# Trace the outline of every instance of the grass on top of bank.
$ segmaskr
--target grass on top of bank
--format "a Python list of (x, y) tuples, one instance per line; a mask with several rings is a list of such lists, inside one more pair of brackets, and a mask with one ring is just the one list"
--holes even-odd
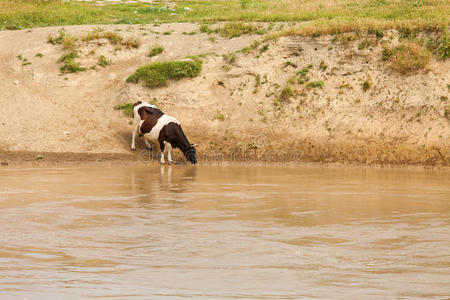
[(450, 7), (448, 0), (307, 0), (303, 1), (293, 0), (215, 0), (173, 1), (167, 2), (156, 0), (152, 3), (119, 3), (113, 4), (99, 0), (90, 2), (51, 0), (1, 0), (0, 5), (0, 30), (63, 25), (92, 24), (142, 24), (166, 22), (198, 22), (237, 21), (254, 22), (258, 21), (271, 22), (307, 22), (307, 27), (312, 29), (302, 30), (303, 34), (313, 34), (318, 30), (311, 30), (316, 28), (323, 33), (336, 30), (349, 31), (360, 28), (380, 28), (385, 29), (397, 27), (414, 27), (427, 28), (448, 26)]

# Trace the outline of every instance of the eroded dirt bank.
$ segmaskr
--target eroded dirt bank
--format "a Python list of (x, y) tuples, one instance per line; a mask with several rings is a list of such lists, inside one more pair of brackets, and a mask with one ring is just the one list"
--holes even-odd
[[(449, 110), (448, 93), (450, 61), (442, 61), (433, 55), (426, 69), (410, 75), (401, 75), (381, 60), (382, 44), (397, 44), (397, 32), (386, 32), (380, 40), (373, 35), (354, 38), (326, 37), (282, 37), (251, 48), (253, 41), (263, 39), (257, 35), (229, 39), (200, 32), (197, 24), (166, 24), (158, 26), (101, 26), (104, 30), (141, 39), (139, 48), (119, 49), (107, 40), (96, 40), (83, 44), (79, 50), (79, 61), (88, 71), (61, 75), (57, 61), (65, 52), (62, 45), (47, 43), (48, 34), (57, 35), (59, 28), (43, 28), (30, 30), (0, 32), (0, 59), (3, 63), (0, 72), (0, 153), (13, 157), (12, 153), (63, 153), (93, 154), (106, 158), (116, 155), (139, 159), (140, 151), (130, 152), (131, 126), (122, 112), (112, 109), (115, 105), (142, 100), (156, 103), (163, 111), (178, 118), (191, 142), (199, 143), (198, 151), (201, 159), (246, 159), (276, 161), (281, 160), (389, 164), (450, 165), (450, 122), (445, 112)], [(126, 83), (125, 79), (139, 67), (155, 61), (177, 60), (202, 53), (203, 69), (199, 77), (169, 82), (167, 87), (150, 89), (142, 84)], [(65, 32), (79, 37), (98, 26), (65, 26)], [(148, 57), (149, 48), (161, 45), (165, 49), (159, 56)], [(104, 55), (112, 65), (88, 69), (97, 64), (100, 55)], [(366, 39), (370, 42), (364, 47), (359, 46)], [(246, 47), (244, 52), (234, 53)], [(321, 86), (307, 85), (311, 82)]]

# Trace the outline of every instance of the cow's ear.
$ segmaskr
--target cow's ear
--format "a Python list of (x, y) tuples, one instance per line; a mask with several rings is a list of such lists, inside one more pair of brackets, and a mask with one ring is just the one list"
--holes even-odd
[(192, 147), (196, 147), (200, 144), (193, 144), (189, 145)]

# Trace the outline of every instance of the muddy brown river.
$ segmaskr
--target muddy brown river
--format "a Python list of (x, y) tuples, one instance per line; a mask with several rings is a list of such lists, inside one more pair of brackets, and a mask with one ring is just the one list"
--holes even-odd
[(288, 299), (311, 298), (344, 299), (444, 299), (450, 297), (450, 171), (445, 171), (307, 166), (301, 167), (246, 166), (166, 166), (149, 165), (128, 167), (97, 166), (61, 168), (0, 169), (0, 299)]

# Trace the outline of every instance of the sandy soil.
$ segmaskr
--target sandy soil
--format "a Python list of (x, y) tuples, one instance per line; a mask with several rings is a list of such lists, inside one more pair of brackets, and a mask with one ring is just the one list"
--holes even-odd
[[(0, 32), (0, 59), (3, 63), (0, 72), (0, 151), (2, 155), (19, 160), (24, 153), (31, 153), (29, 158), (43, 151), (47, 159), (55, 153), (70, 153), (82, 161), (90, 154), (107, 159), (113, 155), (124, 155), (132, 160), (139, 159), (140, 151), (130, 152), (131, 126), (122, 112), (113, 110), (114, 105), (141, 100), (150, 101), (154, 98), (165, 113), (178, 117), (191, 142), (200, 144), (198, 151), (201, 160), (221, 159), (254, 160), (280, 160), (383, 164), (450, 165), (450, 121), (444, 117), (444, 110), (449, 108), (449, 100), (442, 100), (448, 93), (450, 63), (433, 58), (426, 71), (407, 76), (397, 74), (380, 60), (382, 49), (380, 43), (363, 50), (357, 50), (360, 40), (344, 44), (332, 41), (333, 37), (286, 37), (268, 43), (267, 52), (237, 53), (235, 62), (228, 64), (222, 56), (248, 46), (262, 36), (246, 36), (230, 39), (199, 33), (191, 36), (181, 33), (199, 30), (197, 24), (164, 24), (160, 26), (100, 26), (106, 30), (117, 30), (120, 35), (140, 37), (142, 44), (138, 49), (124, 49), (117, 51), (107, 40), (93, 41), (81, 47), (81, 62), (84, 67), (95, 65), (100, 55), (104, 55), (112, 62), (111, 66), (74, 74), (60, 74), (57, 61), (64, 51), (62, 46), (47, 43), (48, 34), (56, 35), (59, 27)], [(179, 59), (203, 53), (215, 53), (205, 57), (201, 76), (169, 83), (167, 87), (151, 89), (140, 84), (126, 83), (125, 79), (140, 66), (156, 61)], [(309, 63), (313, 65), (309, 72), (310, 81), (324, 80), (324, 89), (307, 89), (304, 84), (292, 84), (293, 96), (276, 108), (273, 104), (288, 80)], [(66, 26), (65, 31), (77, 36), (98, 26)], [(150, 47), (161, 44), (165, 50), (161, 55), (151, 58), (146, 56)], [(365, 93), (362, 88), (362, 82), (369, 78), (373, 86)], [(393, 32), (383, 38), (392, 44), (397, 41)], [(33, 63), (24, 66), (18, 55)], [(154, 34), (155, 30), (161, 33), (174, 30), (170, 35)], [(218, 111), (225, 116), (224, 122), (218, 119)], [(42, 53), (44, 57), (36, 57), (36, 53)], [(256, 85), (258, 76), (262, 84)], [(327, 68), (320, 68), (321, 61)]]

